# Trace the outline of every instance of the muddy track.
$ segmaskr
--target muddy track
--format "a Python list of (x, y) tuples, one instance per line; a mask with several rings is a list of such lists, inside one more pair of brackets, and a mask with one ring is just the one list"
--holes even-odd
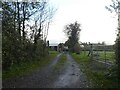
[(54, 70), (52, 66), (56, 64), (58, 61), (61, 55), (62, 54), (58, 54), (54, 59), (54, 60), (47, 65), (41, 69), (38, 69), (32, 72), (32, 74), (26, 75), (25, 75), (22, 77), (18, 78), (14, 78), (6, 80), (3, 80), (3, 87), (6, 88), (81, 88), (92, 87), (91, 83), (87, 80), (87, 77), (83, 74), (85, 73), (82, 73), (79, 66), (69, 54), (66, 54), (67, 58), (66, 63), (65, 61), (64, 66), (61, 67), (59, 71), (60, 72), (54, 73), (53, 69)]
[(52, 59), (50, 63), (49, 63), (44, 67), (40, 69), (39, 68), (36, 70), (32, 72), (32, 74), (22, 76), (22, 77), (8, 79), (6, 80), (2, 80), (2, 87), (5, 88), (41, 88), (50, 87), (49, 84), (54, 81), (52, 80), (56, 77), (50, 75), (52, 75), (52, 68), (53, 70), (52, 66), (56, 64), (59, 59), (61, 55), (62, 54), (58, 54), (54, 59), (53, 61)]
[(67, 54), (67, 62), (65, 63), (64, 70), (59, 76), (57, 80), (53, 83), (53, 87), (56, 88), (85, 88), (92, 87), (92, 85), (87, 79), (84, 73), (82, 73), (79, 66), (69, 54)]

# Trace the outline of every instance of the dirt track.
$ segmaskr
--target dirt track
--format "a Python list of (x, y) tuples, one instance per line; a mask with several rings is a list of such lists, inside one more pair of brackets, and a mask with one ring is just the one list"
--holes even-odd
[(56, 81), (54, 82), (53, 87), (58, 88), (62, 88), (60, 87), (65, 88), (86, 88), (84, 87), (88, 88), (86, 87), (91, 87), (91, 83), (89, 83), (86, 77), (81, 71), (79, 67), (79, 66), (69, 54), (67, 54), (67, 62), (65, 64), (64, 68), (64, 72), (60, 74)]
[(38, 69), (34, 71), (30, 74), (29, 75), (25, 75), (22, 77), (18, 78), (14, 78), (6, 80), (3, 80), (3, 88), (81, 88), (92, 87), (91, 83), (87, 80), (86, 76), (82, 73), (79, 67), (79, 66), (69, 54), (66, 54), (67, 58), (66, 62), (65, 62), (63, 67), (59, 68), (61, 69), (60, 72), (56, 73), (53, 72), (53, 68), (52, 66), (56, 64), (58, 61), (61, 55), (60, 53), (59, 55), (58, 55), (47, 65), (41, 69)]

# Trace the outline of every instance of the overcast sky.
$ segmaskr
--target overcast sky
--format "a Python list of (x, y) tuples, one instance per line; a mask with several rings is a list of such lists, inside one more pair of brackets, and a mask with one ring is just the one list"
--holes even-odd
[(63, 32), (65, 25), (72, 23), (74, 23), (76, 21), (81, 24), (81, 29), (82, 29), (80, 33), (80, 41), (85, 42), (100, 42), (104, 41), (108, 44), (114, 44), (114, 43), (116, 36), (117, 20), (117, 16), (116, 16), (105, 9), (105, 6), (109, 6), (107, 5), (111, 4), (111, 0), (50, 0), (50, 3), (56, 8), (57, 8), (56, 14), (54, 15), (52, 23), (50, 25), (48, 37), (47, 39), (51, 42), (49, 43), (57, 43), (64, 42), (68, 39), (67, 38)]

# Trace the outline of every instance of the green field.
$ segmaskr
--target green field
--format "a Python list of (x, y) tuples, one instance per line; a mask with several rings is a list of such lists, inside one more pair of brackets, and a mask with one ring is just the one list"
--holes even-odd
[[(112, 59), (116, 59), (115, 58), (114, 52), (110, 51), (106, 51), (106, 58), (114, 60)], [(105, 57), (105, 52), (102, 51), (97, 53), (101, 54), (100, 55), (100, 57), (104, 59)]]
[(58, 73), (61, 68), (62, 67), (63, 67), (67, 59), (66, 55), (63, 53), (61, 54), (63, 55), (61, 55), (59, 60), (58, 61), (55, 65), (53, 65), (54, 70), (52, 70), (56, 73)]
[[(113, 51), (106, 51), (106, 62), (109, 62), (114, 63), (115, 61), (115, 55)], [(105, 52), (103, 51), (98, 51), (98, 53), (99, 57), (98, 55), (99, 60), (104, 61), (105, 61)], [(95, 51), (94, 53), (96, 53)]]
[[(115, 62), (115, 55), (113, 51), (106, 51), (106, 62), (116, 63)], [(98, 59), (101, 61), (105, 61), (105, 52), (103, 51), (98, 51)], [(87, 51), (83, 51), (82, 54), (87, 56), (89, 52)], [(97, 54), (97, 51), (93, 51), (93, 55)], [(92, 56), (95, 57), (97, 56)]]

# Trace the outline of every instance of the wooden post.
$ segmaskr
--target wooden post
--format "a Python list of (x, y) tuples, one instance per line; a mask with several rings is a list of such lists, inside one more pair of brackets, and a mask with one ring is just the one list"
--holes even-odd
[(93, 44), (89, 44), (91, 45), (91, 58), (93, 61)]
[(104, 46), (104, 55), (105, 65), (106, 67), (106, 46)]
[(86, 53), (85, 52), (85, 44), (83, 44), (84, 48), (84, 57)]
[(97, 61), (98, 59), (98, 52), (99, 48), (98, 50), (98, 44), (96, 49), (97, 51), (96, 55), (97, 53)]
[(47, 51), (49, 55), (49, 39), (47, 42)]

